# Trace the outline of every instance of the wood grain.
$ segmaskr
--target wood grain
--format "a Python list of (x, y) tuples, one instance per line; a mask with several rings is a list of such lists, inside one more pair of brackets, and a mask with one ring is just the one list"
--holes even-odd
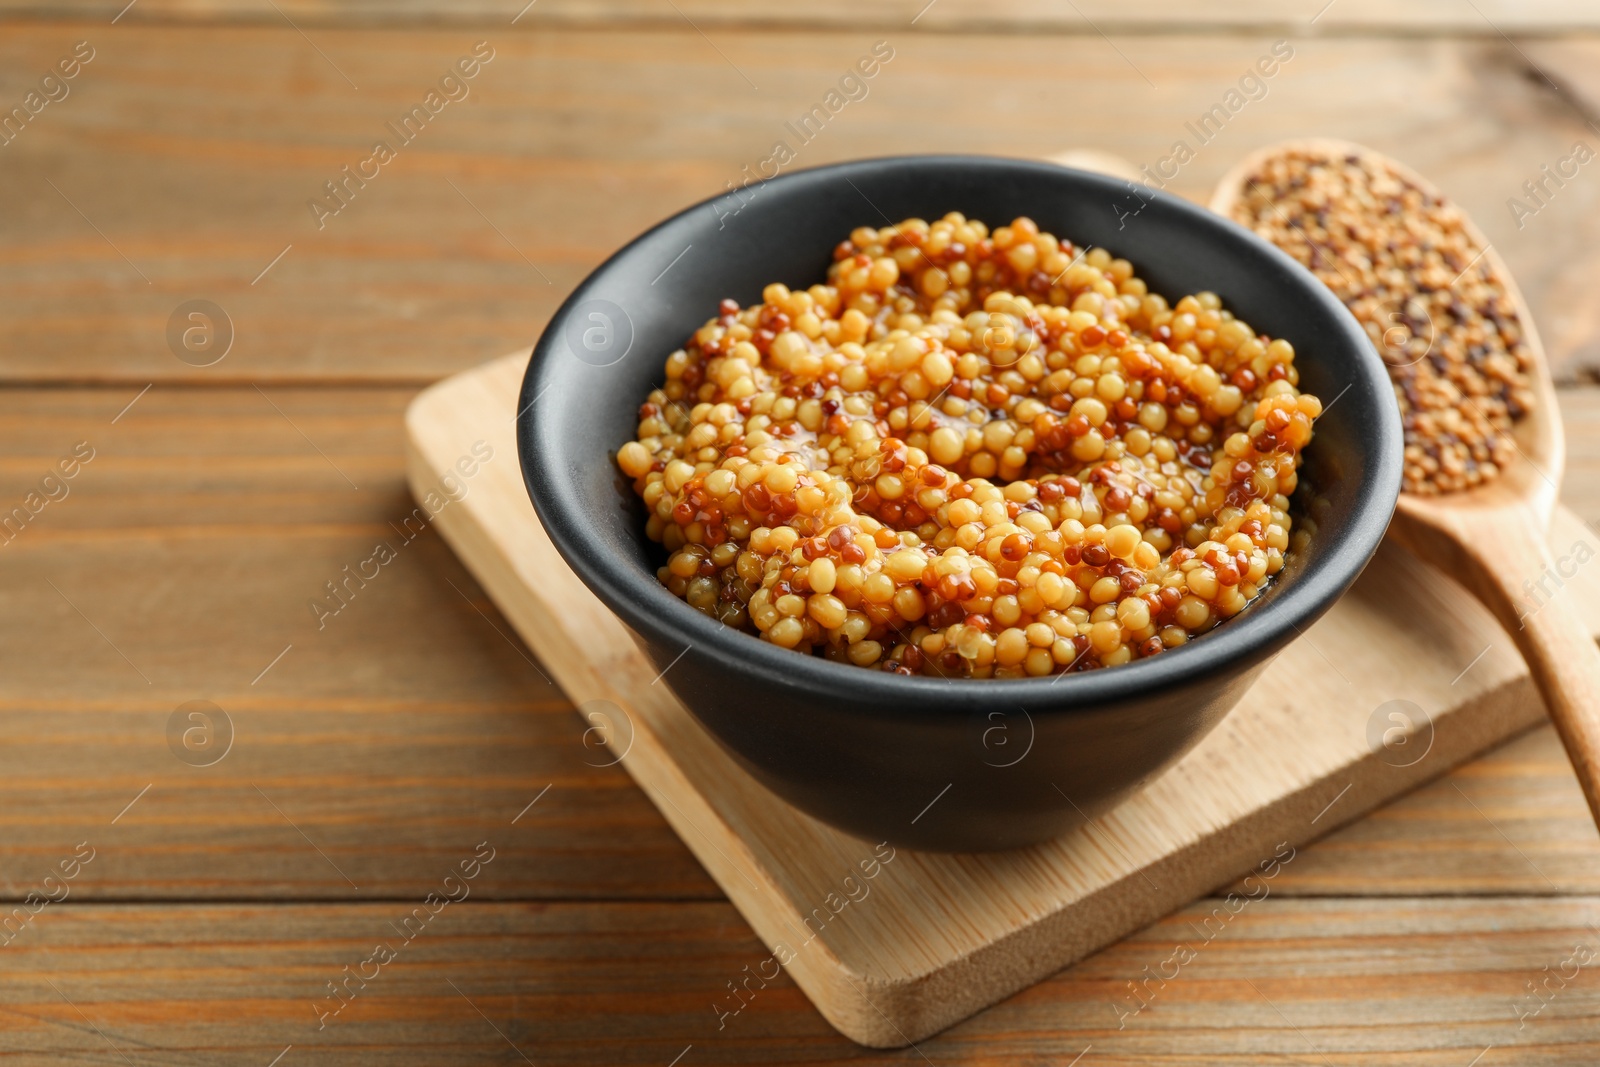
[(1559, 739), (1548, 724), (1510, 742), (1327, 837), (1305, 851), (1274, 883), (1274, 892), (1284, 896), (1407, 896), (1414, 895), (1541, 896), (1591, 892), (1600, 882), (1600, 840)]
[[(739, 1014), (719, 1017), (734, 1001), (726, 985), (759, 966), (766, 952), (727, 903), (497, 904), (469, 900), (448, 906), (363, 988), (319, 1031), (317, 1005), (328, 1003), (326, 984), (395, 936), (409, 904), (345, 905), (49, 906), (5, 951), (7, 981), (0, 985), (0, 1029), (11, 1062), (162, 1063), (215, 1062), (265, 1065), (291, 1045), (283, 1064), (607, 1064), (655, 1067), (696, 1064), (861, 1062), (863, 1052), (829, 1029), (785, 975), (752, 990)], [(1194, 945), (1217, 902), (1201, 901), (952, 1030), (880, 1060), (909, 1064), (1062, 1064), (1180, 1067), (1283, 1063), (1426, 1067), (1511, 1064), (1588, 1065), (1600, 1055), (1600, 985), (1592, 963), (1558, 989), (1539, 1013), (1518, 1022), (1532, 1004), (1524, 983), (1542, 981), (1579, 947), (1600, 948), (1600, 899), (1260, 901), (1241, 909), (1166, 983), (1151, 982), (1148, 1006), (1134, 1015), (1129, 985), (1168, 965), (1177, 945)], [(476, 880), (489, 885), (507, 849)]]
[[(1223, 883), (1299, 847), (1542, 718), (1526, 669), (1492, 616), (1459, 587), (1394, 546), (1386, 545), (1351, 592), (1272, 663), (1232, 714), (1169, 772), (1091, 825), (1035, 848), (996, 855), (954, 856), (908, 852), (894, 874), (902, 889), (875, 907), (871, 926), (807, 925), (822, 901), (839, 900), (839, 880), (871, 856), (867, 845), (801, 814), (756, 784), (657, 680), (658, 672), (625, 629), (567, 568), (538, 525), (517, 470), (485, 469), (480, 493), (439, 515), (439, 528), (573, 700), (603, 704), (616, 754), (828, 1020), (853, 1040), (875, 1047), (899, 1047), (936, 1032)], [(431, 387), (407, 409), (409, 472), (419, 496), (477, 434), (508, 452), (526, 351)], [(1429, 721), (1402, 752), (1374, 742), (1397, 716)], [(1570, 512), (1559, 514), (1554, 540), (1583, 539), (1593, 558), (1595, 539)], [(1569, 574), (1566, 604), (1600, 595), (1582, 567)]]
[[(456, 853), (496, 827), (524, 847), (504, 861), (495, 893), (521, 897), (714, 897), (714, 886), (625, 775), (585, 747), (583, 725), (431, 529), (406, 545), (395, 528), (414, 513), (398, 454), (405, 390), (186, 389), (156, 386), (112, 425), (134, 390), (0, 390), (0, 501), (14, 507), (77, 441), (91, 441), (97, 454), (0, 554), (0, 842), (0, 893), (15, 900), (72, 844), (85, 838), (111, 846), (78, 891), (85, 898), (396, 898), (422, 894)], [(168, 722), (182, 702), (210, 699), (232, 718), (235, 747), (214, 767), (187, 766), (169, 749)], [(399, 555), (321, 628), (306, 604), (382, 541)], [(548, 785), (549, 793), (512, 828), (508, 823)], [(113, 826), (110, 822), (147, 784), (151, 789)]]
[[(1154, 163), (1274, 35), (1294, 40), (1297, 59), (1172, 185), (1200, 201), (1229, 161), (1255, 145), (1309, 132), (1354, 137), (1415, 163), (1478, 216), (1527, 289), (1554, 357), (1569, 380), (1600, 368), (1596, 190), (1591, 167), (1519, 230), (1506, 201), (1579, 138), (1600, 145), (1596, 41), (1600, 12), (1584, 0), (1342, 0), (1323, 2), (1111, 0), (882, 0), (795, 5), (727, 0), (538, 0), (510, 27), (523, 1), (140, 0), (111, 26), (126, 0), (0, 0), (0, 111), (13, 107), (75, 40), (92, 40), (97, 60), (0, 157), (0, 346), (0, 507), (12, 507), (77, 440), (92, 441), (98, 456), (0, 558), (0, 899), (17, 902), (81, 839), (101, 848), (71, 892), (1, 950), (0, 1045), (13, 1063), (504, 1063), (838, 1062), (861, 1059), (782, 974), (721, 1030), (711, 1003), (767, 951), (632, 780), (583, 746), (581, 719), (491, 627), (511, 627), (431, 531), (321, 633), (303, 601), (407, 512), (399, 418), (411, 388), (532, 340), (562, 293), (608, 252), (660, 217), (723, 187), (877, 38), (893, 41), (897, 60), (800, 158), (803, 165), (887, 151), (975, 150), (1036, 157), (1075, 144)], [(1589, 969), (1523, 1029), (1515, 1019), (1527, 983), (1600, 934), (1600, 846), (1555, 736), (1543, 726), (1298, 853), (1272, 886), (1120, 1032), (1115, 1003), (1216, 905), (1203, 901), (897, 1057), (909, 1062), (1142, 1064), (1592, 1064), (1600, 1005)], [(472, 92), (320, 233), (304, 203), (476, 39), (500, 50)], [(467, 903), (452, 906), (328, 1031), (317, 1032), (312, 1001), (484, 837), (500, 849)], [(1563, 394), (1570, 449), (1565, 501), (1600, 520), (1600, 389)], [(176, 702), (215, 699), (238, 725), (237, 747), (210, 769), (181, 765), (164, 737)], [(216, 367), (192, 368), (170, 354), (164, 333), (175, 305), (216, 299), (233, 315), (237, 345)], [(140, 664), (149, 686), (93, 628), (97, 625)], [(281, 641), (294, 648), (252, 687)], [(1600, 633), (1600, 600), (1581, 605)], [(108, 389), (16, 386), (100, 382)]]
[[(896, 57), (815, 141), (797, 148), (796, 167), (893, 152), (966, 151), (1035, 157), (1070, 147), (1103, 149), (1151, 166), (1267, 52), (1272, 34), (1158, 35), (919, 33), (866, 28), (785, 32), (667, 23), (647, 29), (513, 28), (320, 29), (305, 37), (285, 24), (226, 26), (134, 22), (152, 0), (142, 0), (118, 25), (14, 21), (0, 40), (0, 101), (17, 102), (77, 39), (98, 49), (64, 101), (49, 105), (3, 152), (0, 192), (14, 206), (0, 250), (8, 313), (0, 317), (1, 379), (12, 381), (189, 382), (427, 382), (531, 342), (558, 301), (604, 256), (662, 217), (719, 191), (769, 155), (787, 122), (815, 105), (876, 39), (890, 40)], [(1585, 283), (1600, 238), (1600, 183), (1586, 170), (1519, 231), (1506, 201), (1590, 131), (1591, 115), (1533, 71), (1526, 48), (1495, 37), (1402, 39), (1291, 34), (1295, 56), (1172, 181), (1171, 189), (1202, 201), (1229, 164), (1256, 146), (1311, 132), (1351, 138), (1391, 153), (1425, 171), (1478, 218), (1527, 290), (1558, 366), (1593, 348), (1600, 334)], [(320, 230), (306, 203), (345, 167), (365, 159), (374, 140), (480, 38), (497, 50), (463, 102), (452, 104)], [(219, 364), (199, 369), (167, 349), (167, 322), (182, 301), (214, 300), (233, 320), (235, 345)], [(1338, 0), (1325, 18), (1362, 7), (1361, 0)]]
[[(362, 489), (356, 493), (255, 389), (159, 387), (110, 424), (139, 388), (0, 389), (0, 503), (12, 507), (76, 441), (93, 441), (98, 455), (0, 556), (0, 712), (9, 742), (0, 749), (0, 895), (16, 900), (34, 870), (108, 820), (146, 784), (156, 785), (118, 825), (120, 846), (79, 890), (86, 899), (405, 897), (425, 886), (431, 862), (554, 780), (556, 786), (515, 829), (538, 847), (505, 862), (506, 897), (717, 897), (720, 892), (632, 780), (583, 745), (584, 722), (494, 630), (513, 631), (432, 532), (410, 547), (419, 550), (320, 633), (303, 601), (411, 509), (403, 474), (401, 418), (410, 389), (264, 390)], [(1600, 893), (1600, 847), (1558, 746), (1543, 729), (1333, 835), (1284, 871), (1275, 892), (1319, 895)], [(240, 722), (239, 749), (209, 770), (182, 766), (166, 748), (165, 722), (180, 701), (213, 699)], [(1561, 393), (1570, 442), (1566, 501), (1588, 518), (1600, 518), (1600, 389)], [(259, 773), (288, 789), (268, 793), (356, 879), (357, 894), (249, 786)], [(165, 691), (157, 695), (43, 580), (59, 584)], [(255, 686), (248, 684), (288, 642), (297, 646)], [(1600, 602), (1583, 605), (1600, 634)], [(386, 769), (405, 769), (403, 787)]]
[[(1240, 31), (1349, 32), (1408, 34), (1452, 34), (1545, 33), (1600, 28), (1600, 15), (1582, 0), (1480, 0), (1470, 7), (1445, 0), (1411, 0), (1403, 4), (1356, 0), (1281, 3), (1270, 0), (1216, 0), (1201, 12), (1178, 0), (1084, 0), (1065, 6), (1038, 0), (878, 0), (865, 3), (827, 0), (801, 6), (778, 0), (681, 0), (668, 9), (650, 0), (543, 0), (527, 7), (519, 0), (403, 0), (394, 4), (367, 0), (286, 0), (274, 5), (261, 0), (221, 3), (216, 0), (143, 0), (121, 17), (121, 22), (263, 22), (281, 26), (288, 18), (301, 25), (387, 28), (398, 24), (504, 26), (514, 21), (525, 28), (574, 25), (604, 27), (647, 25), (805, 29), (905, 29), (913, 25), (920, 31), (1050, 32), (1127, 34), (1187, 32), (1201, 35)], [(68, 17), (110, 22), (126, 5), (114, 0), (2, 0), (0, 18)]]

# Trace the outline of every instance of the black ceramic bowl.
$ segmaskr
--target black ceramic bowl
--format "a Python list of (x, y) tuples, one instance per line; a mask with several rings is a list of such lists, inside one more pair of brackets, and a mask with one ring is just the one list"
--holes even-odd
[[(667, 683), (708, 730), (767, 787), (805, 811), (857, 836), (938, 850), (991, 850), (1039, 843), (1104, 810), (1178, 759), (1226, 714), (1272, 657), (1346, 591), (1375, 552), (1397, 500), (1403, 463), (1401, 427), (1387, 372), (1357, 323), (1330, 291), (1286, 255), (1232, 222), (1167, 194), (1132, 194), (1126, 182), (1036, 162), (981, 157), (927, 156), (870, 160), (802, 170), (687, 209), (630, 243), (590, 275), (554, 316), (534, 350), (519, 402), (519, 447), (525, 482), (543, 526), (578, 577), (631, 628)], [(644, 536), (645, 512), (612, 458), (635, 431), (637, 406), (664, 378), (663, 361), (729, 297), (748, 306), (771, 281), (801, 287), (823, 281), (833, 247), (857, 226), (940, 216), (953, 209), (996, 226), (1026, 214), (1048, 232), (1128, 258), (1151, 288), (1171, 298), (1210, 289), (1254, 328), (1294, 344), (1303, 389), (1325, 400), (1301, 484), (1316, 486), (1317, 535), (1249, 609), (1200, 639), (1149, 660), (1073, 675), (1021, 680), (946, 680), (865, 670), (786, 650), (720, 625), (671, 595), (653, 576), (664, 554)]]

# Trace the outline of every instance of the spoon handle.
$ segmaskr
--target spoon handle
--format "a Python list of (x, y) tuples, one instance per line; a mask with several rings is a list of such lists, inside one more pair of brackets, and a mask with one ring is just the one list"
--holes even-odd
[(1596, 554), (1590, 545), (1557, 558), (1530, 508), (1478, 514), (1455, 532), (1454, 572), (1495, 615), (1522, 653), (1571, 761), (1596, 823), (1600, 825), (1600, 651), (1586, 622), (1578, 614), (1572, 591), (1564, 588), (1577, 567), (1586, 565)]

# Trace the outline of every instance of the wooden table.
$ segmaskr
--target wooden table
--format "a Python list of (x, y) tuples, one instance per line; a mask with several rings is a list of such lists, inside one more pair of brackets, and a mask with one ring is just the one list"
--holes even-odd
[[(49, 500), (0, 539), (0, 890), (13, 917), (0, 931), (0, 1049), (15, 1063), (713, 1063), (846, 1060), (1116, 1064), (1593, 1064), (1600, 1052), (1600, 843), (1552, 733), (1541, 728), (1307, 850), (1123, 1030), (1113, 1006), (1211, 903), (1178, 914), (913, 1050), (870, 1054), (835, 1034), (783, 977), (721, 1025), (713, 1003), (766, 952), (629, 778), (584, 744), (584, 725), (434, 533), (424, 534), (321, 627), (308, 603), (372, 552), (411, 507), (402, 472), (400, 412), (422, 384), (528, 343), (569, 288), (611, 249), (657, 218), (735, 182), (879, 40), (894, 58), (797, 156), (795, 166), (896, 151), (965, 150), (1032, 156), (1080, 146), (1154, 164), (1280, 38), (1294, 57), (1171, 182), (1199, 199), (1232, 160), (1262, 143), (1311, 132), (1358, 139), (1416, 164), (1472, 210), (1523, 282), (1561, 369), (1572, 456), (1564, 497), (1585, 519), (1600, 519), (1600, 391), (1583, 383), (1600, 360), (1600, 161), (1517, 219), (1506, 202), (1580, 141), (1600, 149), (1600, 10), (1586, 0), (1226, 0), (1202, 15), (1180, 2), (831, 0), (807, 8), (715, 0), (517, 0), (246, 3), (0, 0), (0, 109), (16, 106), (82, 40), (94, 55), (0, 146), (0, 511)], [(308, 204), (351, 167), (480, 40), (494, 58), (322, 226)], [(233, 340), (221, 362), (176, 358), (168, 323), (192, 299), (224, 308)], [(66, 482), (40, 482), (77, 448), (94, 456)], [(219, 760), (179, 736), (210, 725)], [(391, 961), (371, 962), (379, 941), (402, 946)]]

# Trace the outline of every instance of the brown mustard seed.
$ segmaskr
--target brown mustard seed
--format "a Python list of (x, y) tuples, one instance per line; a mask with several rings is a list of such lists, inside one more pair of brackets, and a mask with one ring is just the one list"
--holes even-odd
[(1533, 403), (1529, 372), (1531, 356), (1516, 309), (1500, 276), (1459, 209), (1368, 154), (1347, 154), (1295, 147), (1269, 157), (1247, 180), (1247, 191), (1233, 205), (1233, 218), (1275, 243), (1314, 272), (1354, 313), (1389, 368), (1405, 429), (1404, 489), (1410, 493), (1433, 494), (1469, 489), (1494, 478), (1515, 453), (1513, 424)]
[(616, 460), (650, 511), (647, 533), (670, 553), (659, 580), (698, 610), (778, 645), (895, 673), (966, 677), (1041, 676), (1126, 663), (1184, 643), (1242, 610), (1263, 590), (1307, 531), (1293, 527), (1287, 508), (1320, 401), (1299, 393), (1292, 346), (1259, 335), (1203, 292), (1170, 304), (1104, 249), (1080, 250), (1022, 218), (995, 230), (953, 212), (942, 219), (855, 230), (838, 246), (826, 282), (798, 291), (770, 284), (758, 305), (740, 309), (730, 301), (666, 361), (666, 382), (641, 405), (636, 439), (620, 447)]

